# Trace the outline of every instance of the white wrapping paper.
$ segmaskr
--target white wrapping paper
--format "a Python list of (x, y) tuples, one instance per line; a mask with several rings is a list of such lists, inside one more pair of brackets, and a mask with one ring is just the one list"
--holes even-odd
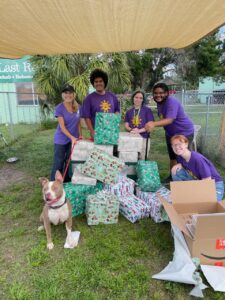
[(96, 145), (92, 142), (88, 140), (78, 140), (74, 148), (71, 159), (75, 161), (86, 161), (89, 156), (90, 153), (94, 147), (106, 152), (111, 155), (113, 155), (113, 145)]
[(136, 152), (140, 152), (142, 151), (143, 139), (141, 135), (139, 134), (134, 134), (126, 132), (120, 132), (119, 138), (118, 151), (123, 151)]
[(85, 175), (80, 172), (75, 168), (73, 172), (73, 175), (71, 181), (73, 184), (77, 184), (90, 185), (96, 185), (97, 181), (96, 179)]
[(119, 154), (119, 158), (125, 162), (137, 162), (138, 158), (138, 152), (132, 152), (124, 151), (120, 151)]

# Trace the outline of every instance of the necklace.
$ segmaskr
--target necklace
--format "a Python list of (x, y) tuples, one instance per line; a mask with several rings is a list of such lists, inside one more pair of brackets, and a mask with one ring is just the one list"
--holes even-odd
[(139, 118), (141, 107), (139, 109), (135, 109), (134, 107), (133, 114), (133, 128), (138, 127), (139, 123)]

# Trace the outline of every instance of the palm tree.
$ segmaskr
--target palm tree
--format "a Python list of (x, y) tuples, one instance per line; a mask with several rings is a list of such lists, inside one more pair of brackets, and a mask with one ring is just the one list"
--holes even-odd
[(96, 68), (100, 68), (109, 73), (109, 89), (115, 93), (127, 91), (130, 87), (130, 73), (125, 54), (121, 53), (115, 53), (113, 54), (101, 54), (97, 55), (91, 54), (75, 54), (51, 56), (35, 56), (31, 58), (31, 62), (34, 68), (34, 76), (33, 78), (37, 88), (38, 92), (45, 94), (48, 102), (55, 105), (61, 101), (61, 97), (60, 93), (62, 85), (65, 83), (69, 83), (75, 88), (78, 99), (81, 103), (87, 94), (90, 83), (89, 76), (91, 71)]

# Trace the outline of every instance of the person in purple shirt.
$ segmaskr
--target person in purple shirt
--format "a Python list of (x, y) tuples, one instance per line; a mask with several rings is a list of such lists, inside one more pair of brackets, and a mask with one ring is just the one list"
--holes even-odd
[[(63, 102), (57, 105), (55, 109), (55, 116), (58, 120), (58, 125), (54, 137), (54, 156), (52, 169), (50, 179), (51, 181), (55, 179), (55, 174), (58, 169), (63, 175), (65, 167), (71, 151), (71, 147), (81, 135), (80, 128), (80, 109), (75, 99), (75, 92), (74, 87), (66, 83), (62, 89), (62, 96)], [(65, 182), (69, 182), (70, 178), (68, 172), (67, 172), (65, 176)]]
[(99, 69), (95, 69), (90, 76), (90, 81), (96, 91), (90, 94), (85, 98), (82, 109), (82, 116), (85, 120), (87, 126), (90, 132), (91, 137), (94, 138), (95, 118), (97, 112), (112, 113), (120, 113), (120, 108), (119, 103), (117, 98), (114, 94), (110, 92), (105, 90), (107, 86), (108, 82), (108, 74), (103, 71)]
[(170, 169), (177, 163), (176, 159), (176, 155), (173, 150), (171, 146), (170, 141), (171, 137), (176, 134), (180, 134), (185, 136), (188, 138), (190, 147), (193, 140), (194, 134), (194, 127), (193, 123), (190, 118), (186, 115), (182, 106), (180, 102), (175, 98), (169, 95), (169, 89), (167, 85), (163, 83), (156, 83), (153, 88), (153, 98), (157, 105), (158, 115), (160, 119), (159, 121), (152, 121), (147, 123), (145, 127), (148, 132), (152, 131), (156, 127), (164, 127), (167, 146), (168, 152), (170, 159)]
[(174, 151), (177, 156), (177, 164), (171, 168), (171, 172), (173, 181), (201, 180), (206, 179), (215, 179), (217, 200), (220, 201), (223, 199), (224, 191), (224, 183), (222, 178), (219, 174), (214, 166), (211, 161), (210, 161), (200, 153), (193, 151), (188, 150), (188, 139), (183, 135), (176, 135), (171, 138), (171, 145)]
[(139, 133), (143, 138), (143, 144), (141, 153), (140, 158), (144, 160), (146, 158), (150, 148), (149, 134), (146, 130), (145, 128), (145, 124), (150, 121), (154, 121), (154, 117), (152, 112), (151, 109), (144, 105), (146, 101), (146, 99), (145, 95), (143, 91), (138, 90), (133, 93), (133, 94), (131, 99), (133, 104), (133, 108), (132, 108), (126, 112), (125, 119), (125, 126), (126, 130), (132, 133)]

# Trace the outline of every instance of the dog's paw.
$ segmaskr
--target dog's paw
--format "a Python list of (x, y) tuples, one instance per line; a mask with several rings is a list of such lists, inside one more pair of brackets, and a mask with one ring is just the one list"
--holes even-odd
[(39, 232), (43, 230), (44, 228), (44, 226), (42, 225), (38, 227), (38, 230)]
[(48, 249), (51, 250), (54, 248), (54, 244), (52, 243), (48, 243), (47, 246)]

